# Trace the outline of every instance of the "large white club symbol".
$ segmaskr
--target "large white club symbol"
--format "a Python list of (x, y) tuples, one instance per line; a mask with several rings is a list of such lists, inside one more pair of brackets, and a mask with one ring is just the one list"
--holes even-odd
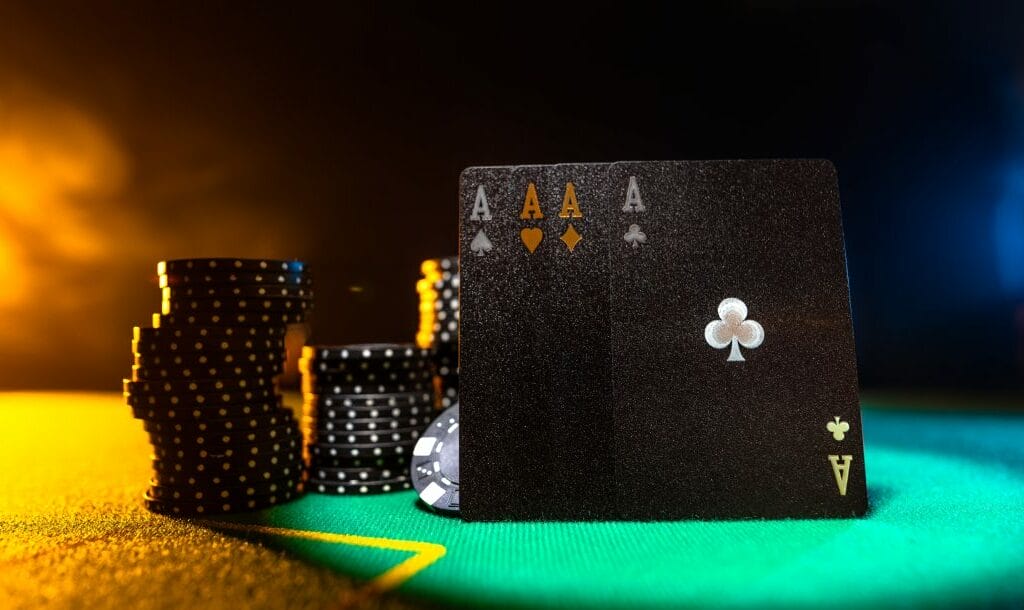
[(710, 322), (705, 329), (705, 338), (708, 344), (717, 349), (723, 349), (731, 345), (731, 351), (727, 361), (745, 361), (740, 350), (740, 346), (750, 349), (756, 348), (762, 344), (765, 336), (763, 326), (754, 320), (747, 320), (748, 310), (744, 302), (736, 298), (726, 298), (718, 305), (718, 314), (721, 319)]

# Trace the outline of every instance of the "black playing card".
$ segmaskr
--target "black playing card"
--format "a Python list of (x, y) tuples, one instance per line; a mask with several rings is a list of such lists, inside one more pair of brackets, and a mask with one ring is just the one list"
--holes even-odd
[[(813, 160), (589, 164), (466, 169), (460, 186), (461, 300), (462, 513), (465, 519), (647, 519), (850, 516), (864, 513), (866, 500), (854, 357), (835, 176), (830, 164)], [(486, 215), (481, 205), (481, 186), (486, 194)]]

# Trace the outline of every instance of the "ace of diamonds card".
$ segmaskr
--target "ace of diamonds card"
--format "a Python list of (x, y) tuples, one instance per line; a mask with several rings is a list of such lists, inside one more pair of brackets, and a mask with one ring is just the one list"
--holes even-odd
[(460, 181), (461, 328), (460, 365), (462, 516), (470, 520), (545, 520), (844, 517), (864, 514), (867, 502), (854, 350), (836, 179), (832, 165), (824, 161), (772, 160), (764, 161), (648, 162), (469, 168)]

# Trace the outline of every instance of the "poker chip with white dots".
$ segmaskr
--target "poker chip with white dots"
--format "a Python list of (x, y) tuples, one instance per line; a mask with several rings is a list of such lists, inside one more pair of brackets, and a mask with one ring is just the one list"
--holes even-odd
[(367, 495), (407, 490), (413, 487), (407, 477), (401, 477), (393, 479), (370, 481), (342, 482), (330, 480), (311, 479), (306, 482), (307, 490), (323, 494), (340, 495)]
[(261, 509), (290, 499), (303, 491), (303, 434), (292, 412), (284, 407), (276, 383), (287, 359), (285, 335), (289, 324), (304, 322), (313, 305), (312, 281), (307, 264), (292, 260), (206, 258), (169, 260), (159, 263), (160, 313), (153, 314), (153, 328), (135, 327), (132, 339), (133, 362), (131, 379), (124, 382), (124, 394), (135, 418), (140, 419), (152, 446), (152, 480), (142, 502), (152, 511), (171, 515), (192, 516)]

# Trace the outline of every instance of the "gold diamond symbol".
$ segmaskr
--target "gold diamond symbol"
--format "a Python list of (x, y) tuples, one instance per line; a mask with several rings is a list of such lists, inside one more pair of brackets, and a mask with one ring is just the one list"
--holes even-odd
[(567, 246), (571, 253), (577, 244), (582, 240), (582, 236), (576, 231), (572, 224), (570, 224), (564, 234), (560, 238)]

